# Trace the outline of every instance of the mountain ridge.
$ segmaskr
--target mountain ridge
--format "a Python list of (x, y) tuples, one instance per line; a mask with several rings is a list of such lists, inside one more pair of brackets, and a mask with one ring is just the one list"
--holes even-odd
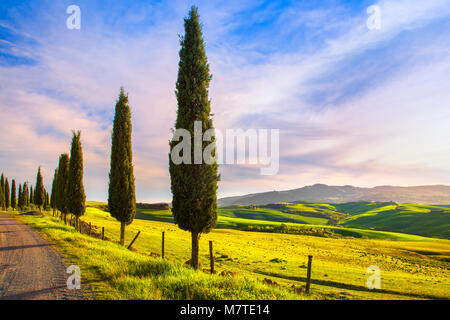
[(410, 203), (442, 205), (450, 205), (450, 186), (440, 184), (436, 185), (427, 185), (406, 187), (386, 185), (369, 188), (363, 187), (357, 187), (349, 185), (339, 186), (331, 186), (324, 184), (315, 184), (313, 185), (289, 190), (279, 191), (272, 191), (248, 194), (240, 196), (225, 197), (218, 200), (218, 206), (223, 207), (233, 205), (262, 205), (280, 202), (308, 201), (328, 203), (338, 203), (360, 201), (374, 201), (406, 203)]

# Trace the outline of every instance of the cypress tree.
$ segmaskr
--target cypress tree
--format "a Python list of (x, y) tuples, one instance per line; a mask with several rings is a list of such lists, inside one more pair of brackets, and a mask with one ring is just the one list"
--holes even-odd
[(3, 187), (2, 189), (0, 185), (0, 208), (3, 209), (4, 207), (4, 194)]
[(6, 210), (9, 210), (10, 204), (10, 188), (8, 179), (6, 177), (5, 186), (5, 206)]
[(29, 200), (31, 204), (32, 204), (36, 203), (34, 201), (34, 195), (33, 186), (30, 186), (30, 191)]
[(52, 183), (51, 195), (50, 200), (50, 205), (53, 210), (53, 215), (55, 214), (56, 206), (56, 189), (58, 173), (58, 169), (55, 169), (54, 177)]
[(5, 185), (4, 176), (2, 172), (0, 180), (0, 205), (2, 209), (5, 209)]
[(24, 207), (28, 208), (30, 206), (29, 197), (29, 191), (28, 184), (26, 181), (23, 186), (23, 194), (24, 200), (23, 198), (24, 203)]
[(17, 206), (16, 189), (16, 183), (14, 179), (12, 180), (11, 193), (11, 207), (13, 210), (13, 211), (15, 210)]
[[(202, 161), (198, 164), (175, 164), (170, 159), (169, 168), (171, 178), (172, 204), (172, 210), (175, 222), (180, 228), (191, 232), (192, 242), (192, 266), (197, 270), (199, 266), (199, 240), (201, 233), (207, 233), (216, 225), (217, 217), (217, 206), (216, 201), (217, 183), (219, 179), (217, 162), (211, 161), (209, 165)], [(194, 121), (201, 121), (203, 132), (209, 129), (213, 129), (212, 117), (210, 111), (210, 102), (208, 96), (208, 90), (211, 77), (205, 51), (205, 47), (197, 8), (192, 7), (189, 13), (189, 17), (184, 20), (185, 34), (180, 40), (181, 47), (177, 82), (176, 87), (176, 92), (178, 106), (177, 117), (175, 125), (176, 129), (186, 129), (191, 135), (191, 146), (195, 146), (194, 135)], [(179, 142), (173, 139), (170, 143), (171, 152)], [(202, 142), (202, 152), (207, 145), (207, 142)], [(191, 150), (191, 160), (195, 152)]]
[[(41, 169), (39, 166), (36, 181), (34, 196), (34, 204), (38, 206), (40, 213), (41, 211), (41, 207), (44, 205), (45, 201), (45, 191), (43, 183), (43, 178), (41, 173)], [(32, 190), (29, 194), (33, 194)]]
[(67, 205), (68, 201), (67, 200), (67, 190), (69, 170), (69, 154), (62, 154), (59, 159), (58, 173), (58, 177), (56, 187), (56, 207), (61, 213), (64, 217), (69, 211)]
[(21, 211), (23, 208), (23, 195), (22, 186), (20, 183), (19, 187), (18, 196), (18, 207)]
[(132, 135), (132, 130), (130, 106), (128, 104), (128, 95), (125, 95), (123, 87), (121, 88), (118, 101), (116, 102), (112, 136), (111, 157), (109, 178), (108, 205), (111, 216), (115, 218), (121, 223), (120, 244), (124, 246), (125, 240), (125, 229), (127, 225), (131, 224), (135, 216), (136, 210), (135, 185), (132, 158), (132, 145), (131, 141)]
[(80, 138), (80, 131), (76, 132), (78, 133), (73, 132), (72, 144), (71, 149), (67, 190), (67, 205), (69, 212), (76, 216), (76, 221), (78, 227), (79, 221), (80, 216), (84, 215), (85, 211), (85, 200), (86, 200), (83, 182), (83, 156), (81, 143)]

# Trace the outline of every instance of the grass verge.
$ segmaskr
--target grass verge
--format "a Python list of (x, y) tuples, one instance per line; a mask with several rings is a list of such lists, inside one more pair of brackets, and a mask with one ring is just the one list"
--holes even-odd
[[(140, 300), (153, 299), (247, 299), (275, 300), (282, 299), (303, 299), (306, 297), (295, 294), (286, 287), (268, 286), (254, 279), (237, 274), (224, 276), (207, 274), (201, 271), (195, 271), (182, 264), (151, 257), (128, 250), (113, 242), (99, 240), (76, 232), (72, 227), (64, 225), (56, 218), (49, 216), (16, 215), (16, 218), (34, 228), (56, 246), (58, 250), (64, 254), (68, 263), (77, 265), (81, 268), (82, 284), (88, 284), (94, 292), (97, 299), (136, 299)], [(308, 300), (315, 296), (307, 296)]]

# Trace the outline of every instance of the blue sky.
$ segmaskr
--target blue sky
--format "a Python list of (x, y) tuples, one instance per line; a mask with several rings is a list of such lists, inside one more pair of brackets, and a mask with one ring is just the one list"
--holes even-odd
[[(41, 164), (48, 189), (60, 153), (69, 152), (71, 129), (81, 130), (85, 157), (85, 184), (88, 200), (106, 200), (112, 120), (115, 102), (121, 85), (129, 93), (133, 116), (133, 144), (138, 201), (170, 200), (168, 165), (168, 142), (176, 115), (175, 85), (177, 70), (179, 43), (178, 35), (183, 34), (183, 20), (192, 4), (199, 8), (213, 80), (210, 93), (216, 128), (280, 128), (280, 170), (276, 176), (261, 176), (258, 168), (248, 165), (222, 166), (219, 196), (294, 188), (316, 183), (368, 186), (391, 184), (398, 185), (450, 184), (450, 80), (450, 0), (346, 1), (98, 1), (28, 1), (6, 0), (0, 8), (0, 114), (5, 134), (0, 135), (0, 167), (9, 177), (33, 183), (37, 168)], [(73, 3), (81, 8), (81, 30), (66, 29), (66, 8)], [(378, 5), (381, 11), (381, 30), (369, 30), (366, 25), (369, 5)]]

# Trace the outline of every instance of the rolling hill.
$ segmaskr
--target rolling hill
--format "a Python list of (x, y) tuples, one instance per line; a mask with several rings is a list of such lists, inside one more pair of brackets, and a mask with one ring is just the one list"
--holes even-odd
[(323, 203), (343, 203), (361, 201), (397, 202), (398, 203), (416, 203), (432, 205), (450, 205), (450, 186), (439, 185), (431, 186), (404, 187), (386, 186), (382, 186), (371, 188), (363, 188), (351, 186), (330, 186), (322, 184), (314, 184), (316, 185), (285, 191), (275, 191), (251, 194), (240, 196), (222, 198), (218, 200), (219, 207), (224, 207), (234, 205), (262, 205), (281, 202), (309, 201)]
[(346, 227), (366, 229), (371, 229), (387, 231), (392, 231), (415, 234), (425, 236), (435, 236), (450, 239), (450, 209), (445, 207), (430, 206), (413, 204), (393, 204), (374, 208), (366, 212), (348, 217), (340, 221), (340, 224)]

